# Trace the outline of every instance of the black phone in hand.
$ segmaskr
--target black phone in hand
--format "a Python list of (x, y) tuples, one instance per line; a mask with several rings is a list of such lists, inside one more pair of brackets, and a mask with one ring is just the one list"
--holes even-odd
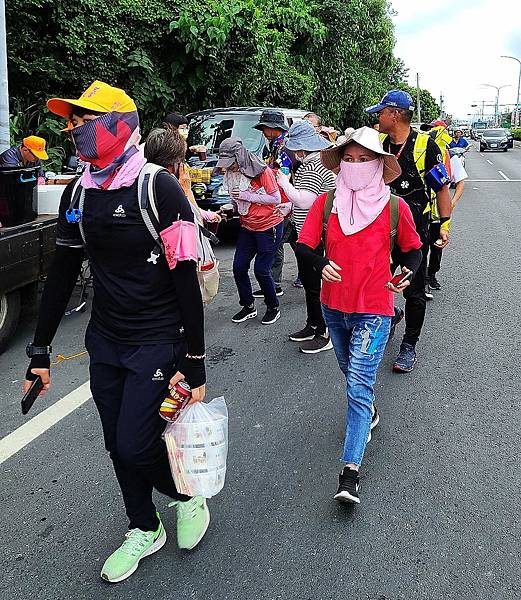
[(23, 397), (21, 403), (22, 414), (25, 415), (27, 414), (42, 390), (44, 386), (39, 375), (34, 381), (29, 389)]

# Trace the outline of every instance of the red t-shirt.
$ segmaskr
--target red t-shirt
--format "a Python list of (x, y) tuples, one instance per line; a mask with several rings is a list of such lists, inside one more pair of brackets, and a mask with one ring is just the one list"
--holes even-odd
[[(337, 214), (331, 213), (326, 230), (326, 257), (341, 267), (342, 282), (322, 282), (321, 302), (329, 308), (346, 313), (364, 313), (390, 316), (394, 315), (394, 304), (393, 293), (384, 286), (391, 279), (390, 264), (390, 206), (387, 206), (370, 226), (348, 237), (342, 232)], [(315, 249), (321, 240), (323, 229), (323, 213), (327, 194), (321, 194), (313, 204), (307, 216), (300, 234), (298, 241)], [(421, 248), (422, 244), (416, 230), (410, 209), (404, 200), (400, 198), (396, 243), (403, 252)]]
[[(252, 231), (264, 231), (279, 224), (283, 219), (282, 215), (277, 211), (275, 205), (259, 204), (252, 202), (246, 215), (240, 215), (240, 221), (242, 226)], [(279, 191), (278, 185), (272, 170), (267, 167), (260, 175), (252, 179), (249, 188), (249, 192), (255, 192), (263, 188), (266, 194), (273, 194)]]

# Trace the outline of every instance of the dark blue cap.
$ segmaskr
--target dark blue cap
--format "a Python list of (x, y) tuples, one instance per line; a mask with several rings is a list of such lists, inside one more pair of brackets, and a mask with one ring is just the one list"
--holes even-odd
[(398, 90), (393, 90), (385, 94), (380, 103), (365, 109), (365, 112), (370, 113), (375, 113), (380, 111), (386, 107), (397, 108), (414, 111), (415, 106), (412, 98), (410, 94), (404, 91)]

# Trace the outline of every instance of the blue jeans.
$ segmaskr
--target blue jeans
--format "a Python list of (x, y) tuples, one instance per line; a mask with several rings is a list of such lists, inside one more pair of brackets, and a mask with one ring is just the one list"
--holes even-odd
[(390, 331), (391, 317), (382, 315), (351, 313), (345, 313), (322, 306), (323, 314), (340, 368), (346, 377), (347, 403), (346, 432), (342, 460), (346, 464), (361, 464), (367, 441), (372, 417), (372, 407), (374, 399), (374, 386), (379, 365), (382, 359)]
[(275, 290), (275, 286), (271, 271), (274, 259), (282, 238), (284, 224), (280, 223), (276, 226), (260, 232), (253, 232), (241, 226), (237, 242), (233, 264), (233, 272), (238, 291), (241, 306), (252, 306), (254, 301), (249, 274), (250, 262), (255, 258), (254, 267), (254, 274), (262, 290), (267, 308), (274, 308), (280, 306)]

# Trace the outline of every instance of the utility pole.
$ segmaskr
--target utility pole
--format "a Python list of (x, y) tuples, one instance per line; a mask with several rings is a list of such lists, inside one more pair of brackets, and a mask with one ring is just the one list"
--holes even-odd
[(443, 119), (444, 117), (444, 101), (443, 94), (444, 93), (440, 92), (440, 119)]
[(416, 78), (417, 98), (417, 115), (418, 121), (421, 125), (422, 120), (421, 119), (421, 105), (420, 92), (419, 77), (419, 73), (417, 73)]
[(519, 73), (517, 91), (517, 97), (515, 111), (512, 126), (518, 126), (521, 122), (519, 118), (520, 112), (520, 107), (521, 75), (521, 59), (511, 56), (501, 56), (504, 58), (509, 58), (518, 62), (519, 64)]
[(499, 127), (499, 122), (500, 118), (499, 113), (499, 98), (500, 90), (507, 87), (511, 87), (510, 85), (498, 86), (497, 86), (490, 84), (481, 84), (487, 87), (490, 87), (496, 90), (497, 94), (496, 96), (495, 107), (495, 125)]
[(8, 85), (7, 62), (6, 28), (5, 7), (5, 0), (0, 0), (0, 152), (2, 152), (10, 146), (9, 124), (9, 104)]

